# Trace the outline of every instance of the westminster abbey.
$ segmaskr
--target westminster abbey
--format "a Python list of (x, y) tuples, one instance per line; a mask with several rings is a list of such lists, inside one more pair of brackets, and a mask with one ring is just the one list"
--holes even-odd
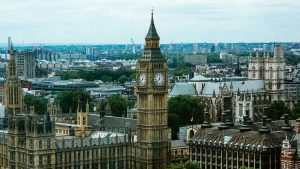
[[(29, 111), (25, 111), (22, 92), (21, 83), (16, 74), (16, 69), (13, 46), (9, 42), (10, 60), (8, 66), (8, 71), (4, 89), (4, 96), (5, 112), (7, 128), (0, 131), (0, 169), (110, 169), (165, 169), (169, 160), (170, 145), (169, 130), (167, 126), (167, 117), (168, 71), (166, 61), (160, 50), (159, 38), (154, 24), (152, 12), (150, 27), (145, 39), (145, 47), (142, 55), (139, 59), (136, 70), (137, 92), (137, 127), (136, 131), (132, 130), (129, 124), (121, 133), (112, 133), (104, 132), (100, 129), (88, 125), (89, 116), (88, 107), (88, 103), (83, 100), (79, 100), (77, 113), (76, 124), (58, 123), (52, 115), (48, 112), (43, 115), (39, 115), (35, 113), (34, 107), (30, 107)], [(63, 137), (59, 136), (62, 131), (65, 135), (72, 131), (67, 130), (71, 125), (76, 128), (72, 135), (67, 135)]]

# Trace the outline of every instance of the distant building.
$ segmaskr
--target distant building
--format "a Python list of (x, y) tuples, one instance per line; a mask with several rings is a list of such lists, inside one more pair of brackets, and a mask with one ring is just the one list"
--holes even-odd
[(287, 82), (284, 82), (284, 96), (286, 103), (289, 103), (290, 105), (291, 106), (300, 101), (300, 81), (289, 82), (285, 81)]
[(185, 55), (184, 61), (190, 63), (194, 65), (202, 65), (207, 64), (207, 56), (205, 55), (187, 55), (186, 57)]
[(31, 51), (23, 51), (25, 52), (20, 52), (16, 53), (15, 60), (16, 65), (16, 69), (18, 77), (26, 79), (29, 78), (35, 78), (35, 76), (36, 70), (35, 72), (36, 64), (36, 56), (35, 52)]
[(232, 54), (228, 54), (223, 52), (220, 52), (220, 59), (221, 59), (223, 63), (232, 63), (233, 61), (233, 55)]

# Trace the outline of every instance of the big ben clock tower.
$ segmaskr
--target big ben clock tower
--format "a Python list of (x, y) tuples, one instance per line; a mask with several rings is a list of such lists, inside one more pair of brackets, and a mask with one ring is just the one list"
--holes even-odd
[(145, 44), (144, 51), (141, 57), (139, 58), (136, 69), (137, 91), (137, 158), (137, 168), (142, 169), (164, 169), (167, 167), (168, 157), (168, 146), (170, 141), (168, 138), (167, 114), (168, 84), (168, 70), (166, 60), (160, 50), (159, 38), (154, 24), (153, 15), (153, 11), (151, 14), (151, 22), (149, 30), (145, 38)]

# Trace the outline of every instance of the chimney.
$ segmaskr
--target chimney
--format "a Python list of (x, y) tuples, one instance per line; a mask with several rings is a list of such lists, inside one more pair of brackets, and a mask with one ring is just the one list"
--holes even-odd
[(226, 123), (226, 114), (224, 111), (222, 114), (222, 122), (218, 128), (220, 129), (218, 130), (225, 130), (229, 128), (229, 127)]

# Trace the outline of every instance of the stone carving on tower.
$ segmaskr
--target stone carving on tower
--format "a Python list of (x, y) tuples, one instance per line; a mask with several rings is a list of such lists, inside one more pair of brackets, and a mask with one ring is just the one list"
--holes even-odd
[(167, 115), (168, 84), (168, 70), (166, 60), (160, 50), (160, 38), (157, 33), (154, 23), (153, 16), (153, 11), (151, 17), (151, 22), (149, 30), (145, 38), (145, 47), (142, 56), (139, 58), (136, 69), (137, 89), (137, 101), (138, 99), (137, 108), (137, 148), (138, 154), (136, 155), (137, 159), (137, 168), (142, 169), (165, 169), (167, 166), (170, 140), (168, 136)]

